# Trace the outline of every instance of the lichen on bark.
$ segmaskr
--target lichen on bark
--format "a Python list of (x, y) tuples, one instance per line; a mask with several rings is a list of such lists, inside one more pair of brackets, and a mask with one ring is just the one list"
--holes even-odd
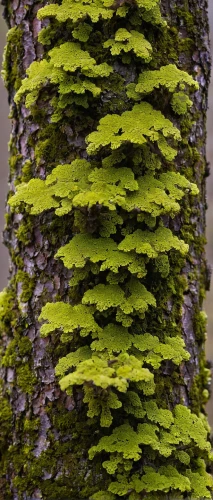
[[(211, 498), (209, 430), (205, 415), (210, 373), (204, 356), (205, 324), (202, 303), (208, 281), (204, 250), (205, 216), (205, 120), (209, 65), (208, 28), (205, 2), (143, 0), (118, 4), (97, 0), (88, 4), (68, 0), (59, 5), (28, 1), (18, 5), (5, 2), (5, 16), (10, 27), (4, 65), (4, 76), (9, 95), (12, 119), (10, 188), (5, 237), (11, 256), (11, 282), (0, 298), (2, 341), (2, 413), (1, 499), (11, 500), (48, 499), (114, 500), (122, 496), (130, 500), (178, 498)], [(183, 98), (183, 90), (188, 93), (187, 103)], [(48, 320), (41, 329), (40, 320)]]

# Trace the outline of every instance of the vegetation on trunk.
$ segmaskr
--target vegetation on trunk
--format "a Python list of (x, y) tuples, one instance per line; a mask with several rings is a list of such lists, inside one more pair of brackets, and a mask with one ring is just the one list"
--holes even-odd
[[(12, 259), (10, 284), (0, 295), (0, 307), (2, 338), (2, 397), (0, 414), (2, 446), (0, 499), (116, 500), (121, 497), (131, 500), (195, 499), (210, 498), (213, 482), (208, 468), (212, 457), (205, 408), (209, 395), (210, 372), (204, 354), (206, 320), (202, 305), (208, 279), (204, 253), (205, 201), (205, 101), (208, 78), (208, 48), (202, 45), (207, 30), (205, 2), (200, 1), (203, 17), (195, 21), (196, 9), (193, 2), (172, 1), (170, 6), (158, 0), (139, 0), (118, 2), (111, 0), (64, 0), (59, 4), (28, 6), (28, 13), (11, 12), (8, 3), (4, 11), (10, 27), (4, 61), (3, 75), (12, 106), (13, 129), (11, 139), (11, 181), (5, 237)], [(202, 59), (202, 69), (191, 67), (195, 48)], [(198, 39), (196, 22), (203, 26)]]

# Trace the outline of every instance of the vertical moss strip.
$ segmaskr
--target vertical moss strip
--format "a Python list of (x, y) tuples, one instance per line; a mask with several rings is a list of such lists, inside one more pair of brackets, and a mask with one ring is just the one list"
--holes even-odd
[[(78, 2), (65, 0), (60, 4), (48, 5), (38, 11), (38, 20), (49, 19), (49, 24), (39, 33), (39, 40), (44, 46), (44, 58), (32, 63), (15, 97), (16, 105), (23, 103), (38, 123), (48, 123), (39, 131), (36, 149), (37, 166), (45, 162), (46, 178), (24, 179), (9, 203), (14, 211), (26, 210), (33, 216), (49, 211), (59, 217), (62, 225), (68, 220), (72, 228), (72, 238), (55, 254), (71, 272), (69, 302), (57, 301), (45, 304), (40, 315), (42, 337), (53, 335), (58, 339), (58, 358), (56, 373), (62, 390), (75, 399), (76, 390), (83, 389), (83, 417), (78, 413), (70, 421), (71, 430), (75, 428), (75, 437), (81, 439), (82, 420), (97, 431), (92, 443), (85, 437), (91, 469), (99, 474), (99, 480), (85, 492), (80, 480), (77, 486), (79, 497), (94, 500), (113, 500), (122, 496), (131, 500), (167, 498), (167, 492), (185, 499), (187, 494), (195, 498), (211, 498), (212, 479), (205, 468), (210, 459), (209, 429), (203, 410), (203, 401), (191, 402), (185, 373), (192, 354), (187, 349), (183, 321), (184, 294), (188, 285), (183, 269), (190, 260), (190, 234), (181, 237), (176, 228), (183, 217), (185, 203), (191, 207), (200, 191), (186, 172), (177, 170), (177, 154), (184, 139), (183, 129), (190, 118), (194, 92), (198, 90), (198, 84), (187, 72), (180, 69), (169, 59), (160, 64), (159, 39), (168, 44), (169, 28), (162, 16), (159, 0), (138, 0), (133, 4), (116, 5), (110, 1)], [(18, 371), (19, 384), (27, 394), (32, 374), (22, 366)], [(40, 487), (44, 498), (54, 498), (54, 494), (45, 481)], [(21, 478), (16, 478), (14, 483), (21, 496), (25, 486)], [(51, 146), (53, 137), (60, 141), (58, 130), (66, 132), (66, 139)], [(42, 475), (42, 458), (46, 461), (47, 451), (41, 458), (36, 475)], [(66, 484), (61, 484), (60, 494), (66, 495)], [(23, 288), (21, 301), (30, 299)], [(33, 462), (32, 449), (27, 449), (28, 459)], [(69, 143), (70, 157), (62, 155)], [(73, 443), (70, 447), (73, 461), (76, 454)], [(100, 453), (102, 468), (96, 465)], [(53, 166), (55, 156), (61, 160)]]

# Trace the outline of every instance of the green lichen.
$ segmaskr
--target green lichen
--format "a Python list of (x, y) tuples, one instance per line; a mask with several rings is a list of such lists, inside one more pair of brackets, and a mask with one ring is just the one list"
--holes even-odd
[[(21, 499), (25, 493), (32, 496), (39, 485), (43, 499), (54, 500), (58, 498), (113, 500), (123, 496), (131, 500), (155, 500), (190, 497), (211, 498), (212, 480), (205, 468), (210, 458), (209, 430), (203, 413), (203, 406), (208, 398), (209, 372), (202, 353), (199, 359), (199, 372), (189, 392), (191, 411), (182, 402), (180, 387), (185, 384), (183, 373), (190, 356), (182, 336), (182, 318), (183, 294), (189, 290), (187, 279), (181, 274), (187, 258), (191, 264), (190, 245), (195, 243), (197, 252), (204, 240), (194, 238), (195, 230), (191, 223), (191, 197), (200, 195), (194, 180), (194, 165), (199, 160), (197, 151), (191, 151), (187, 140), (193, 122), (188, 112), (192, 104), (189, 93), (198, 89), (198, 83), (188, 74), (169, 62), (177, 63), (180, 51), (191, 46), (188, 39), (179, 40), (177, 28), (168, 27), (162, 17), (159, 0), (137, 0), (133, 2), (116, 3), (111, 0), (63, 0), (60, 5), (56, 3), (47, 5), (38, 11), (38, 19), (49, 19), (49, 25), (40, 32), (39, 41), (44, 44), (44, 54), (40, 60), (32, 63), (15, 97), (16, 104), (25, 103), (36, 123), (43, 125), (29, 141), (29, 146), (35, 149), (36, 166), (45, 166), (46, 178), (31, 178), (32, 163), (28, 160), (22, 167), (22, 173), (15, 186), (16, 191), (9, 201), (12, 211), (25, 211), (25, 220), (16, 232), (19, 242), (27, 245), (30, 240), (34, 216), (51, 210), (51, 222), (42, 223), (41, 232), (57, 250), (55, 258), (71, 271), (70, 289), (64, 303), (57, 294), (53, 303), (47, 302), (40, 313), (41, 337), (52, 336), (52, 341), (47, 348), (56, 366), (56, 373), (61, 389), (81, 405), (81, 410), (67, 411), (63, 404), (49, 402), (45, 409), (57, 433), (48, 432), (49, 446), (37, 460), (32, 451), (39, 425), (38, 419), (24, 420), (24, 431), (31, 444), (13, 445), (9, 450), (9, 459), (14, 465), (16, 472), (13, 483)], [(23, 393), (33, 394), (37, 380), (32, 367), (32, 342), (18, 329), (4, 353), (2, 364), (6, 367), (14, 366), (17, 386)], [(23, 271), (22, 264), (14, 254), (14, 259), (19, 268), (14, 284), (19, 291), (19, 303), (31, 301), (36, 279)], [(205, 317), (199, 306), (194, 314), (194, 328), (197, 344), (202, 345), (205, 334)], [(15, 297), (5, 290), (2, 296), (2, 321), (5, 326), (11, 319), (11, 302)], [(188, 147), (189, 167), (176, 171), (175, 158), (182, 147)], [(13, 174), (20, 158), (14, 149), (11, 164)], [(181, 221), (180, 239), (175, 233), (176, 220)], [(174, 405), (174, 386), (178, 404)]]
[(127, 53), (132, 50), (136, 55), (147, 62), (150, 62), (151, 58), (152, 51), (152, 47), (150, 43), (146, 40), (143, 34), (133, 30), (129, 32), (124, 28), (120, 28), (115, 34), (114, 40), (107, 40), (104, 44), (104, 48), (110, 48), (111, 55), (118, 55), (122, 52)]
[[(39, 11), (38, 16), (40, 20), (46, 17), (52, 17), (61, 22), (71, 20), (75, 23), (88, 16), (91, 20), (94, 23), (98, 22), (100, 18), (104, 20), (111, 19), (115, 15), (121, 17), (125, 17), (129, 10), (128, 5), (124, 5), (120, 6), (120, 4), (114, 6), (113, 0), (97, 0), (76, 2), (73, 2), (71, 6), (69, 0), (63, 0), (62, 5), (52, 5), (46, 6)], [(162, 19), (159, 7), (159, 0), (136, 0), (136, 4), (142, 11), (142, 16), (146, 20), (158, 24), (162, 24)]]
[(172, 215), (178, 213), (180, 209), (180, 205), (177, 201), (181, 200), (186, 189), (190, 189), (193, 195), (199, 194), (196, 185), (186, 180), (186, 178), (178, 173), (172, 172), (160, 175), (159, 180), (149, 173), (136, 181), (132, 172), (128, 169), (119, 168), (101, 169), (93, 171), (90, 164), (84, 160), (76, 160), (70, 165), (60, 165), (55, 168), (45, 181), (38, 179), (33, 179), (27, 184), (18, 185), (16, 194), (10, 198), (9, 203), (12, 207), (18, 207), (22, 201), (30, 206), (30, 214), (37, 214), (49, 209), (55, 208), (55, 214), (61, 216), (70, 212), (73, 207), (83, 207), (87, 206), (90, 208), (95, 205), (102, 205), (111, 210), (115, 210), (117, 205), (130, 212), (136, 209), (140, 212), (146, 212), (154, 217), (168, 213)]
[[(129, 142), (136, 145), (144, 145), (148, 139), (152, 142), (157, 142), (160, 150), (167, 160), (172, 160), (176, 155), (176, 151), (172, 147), (168, 145), (165, 138), (169, 137), (180, 141), (180, 134), (178, 129), (173, 125), (171, 121), (164, 117), (160, 111), (155, 111), (149, 103), (142, 103), (140, 104), (136, 104), (131, 111), (127, 111), (121, 115), (108, 115), (100, 120), (100, 124), (97, 131), (93, 132), (88, 136), (87, 141), (89, 143), (87, 150), (89, 154), (94, 154), (101, 148), (109, 145), (112, 150), (118, 149), (122, 144), (128, 141)], [(122, 134), (118, 134), (121, 129)]]
[(48, 320), (49, 324), (42, 325), (41, 330), (41, 334), (45, 336), (57, 329), (62, 328), (65, 333), (72, 333), (76, 329), (80, 329), (83, 337), (93, 332), (98, 332), (100, 328), (93, 318), (93, 309), (85, 306), (81, 304), (74, 306), (61, 302), (55, 303), (50, 303), (46, 304), (43, 308), (40, 316), (40, 320)]
[[(67, 42), (58, 47), (53, 49), (49, 52), (49, 61), (44, 59), (40, 62), (34, 61), (27, 71), (27, 78), (23, 80), (22, 85), (16, 95), (15, 100), (17, 104), (26, 94), (26, 107), (31, 108), (38, 98), (40, 89), (49, 82), (51, 84), (58, 85), (61, 102), (65, 99), (67, 95), (73, 94), (83, 94), (87, 91), (91, 92), (94, 98), (100, 94), (101, 89), (92, 82), (86, 78), (82, 80), (77, 76), (73, 78), (70, 74), (80, 70), (83, 75), (90, 77), (107, 77), (112, 72), (112, 68), (106, 63), (97, 65), (95, 59), (91, 57), (89, 53), (82, 50), (79, 43)], [(66, 108), (66, 99), (62, 108)]]
[(178, 87), (180, 90), (184, 90), (186, 85), (190, 86), (197, 90), (199, 87), (198, 83), (187, 73), (178, 69), (175, 65), (171, 64), (166, 66), (161, 66), (160, 70), (150, 71), (144, 71), (139, 77), (138, 82), (136, 86), (135, 91), (140, 93), (145, 94), (152, 92), (155, 88), (159, 88), (162, 86), (169, 90), (169, 92), (174, 93)]

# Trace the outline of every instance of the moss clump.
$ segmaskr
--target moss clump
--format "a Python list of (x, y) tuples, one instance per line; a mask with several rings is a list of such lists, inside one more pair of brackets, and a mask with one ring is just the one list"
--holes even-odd
[(63, 131), (63, 127), (53, 124), (48, 124), (41, 129), (38, 134), (38, 141), (35, 147), (35, 158), (37, 166), (44, 163), (47, 165), (47, 171), (51, 169), (56, 163), (56, 162), (61, 160), (68, 155), (67, 150), (67, 138), (65, 132)]
[(205, 339), (207, 328), (207, 316), (205, 312), (206, 311), (198, 311), (194, 316), (194, 329), (196, 337), (196, 339), (199, 344), (204, 344), (202, 343), (206, 340)]
[(12, 409), (10, 405), (8, 400), (5, 398), (1, 398), (0, 420), (1, 427), (0, 432), (0, 439), (2, 447), (6, 446), (5, 445), (5, 441), (7, 438), (12, 429), (12, 417), (13, 417), (12, 413)]
[(19, 241), (24, 244), (27, 245), (30, 243), (32, 237), (31, 232), (32, 234), (32, 222), (29, 217), (27, 221), (27, 216), (26, 216), (24, 221), (19, 225), (19, 227), (16, 232), (16, 235)]
[(189, 34), (189, 35), (193, 35), (195, 32), (195, 25), (194, 20), (194, 16), (190, 11), (188, 6), (187, 8), (187, 2), (184, 3), (186, 4), (184, 8), (176, 8), (176, 12), (180, 19), (181, 18), (183, 20)]
[(17, 370), (17, 384), (20, 389), (24, 392), (30, 394), (32, 394), (34, 390), (34, 385), (36, 384), (37, 380), (36, 376), (33, 374), (28, 364), (24, 364), (24, 365), (18, 367)]
[(22, 169), (22, 182), (28, 182), (32, 177), (32, 162), (29, 160), (27, 160), (24, 165)]
[(21, 78), (19, 67), (19, 63), (21, 59), (23, 53), (22, 40), (22, 31), (21, 27), (17, 26), (10, 29), (7, 34), (7, 43), (4, 54), (3, 59), (3, 65), (2, 74), (6, 88), (9, 90), (10, 89), (18, 90), (22, 83)]
[(15, 295), (13, 289), (8, 287), (3, 290), (0, 294), (0, 322), (3, 332), (4, 332), (6, 328), (8, 334), (13, 324), (13, 308), (15, 301)]
[(20, 154), (13, 154), (15, 155), (11, 155), (9, 159), (10, 171), (11, 175), (14, 175), (16, 173), (16, 169), (18, 162), (22, 159), (22, 155)]
[(19, 270), (16, 275), (16, 284), (21, 283), (21, 291), (20, 300), (23, 302), (28, 302), (31, 298), (34, 290), (35, 284), (35, 277), (30, 277), (29, 274), (23, 271)]

